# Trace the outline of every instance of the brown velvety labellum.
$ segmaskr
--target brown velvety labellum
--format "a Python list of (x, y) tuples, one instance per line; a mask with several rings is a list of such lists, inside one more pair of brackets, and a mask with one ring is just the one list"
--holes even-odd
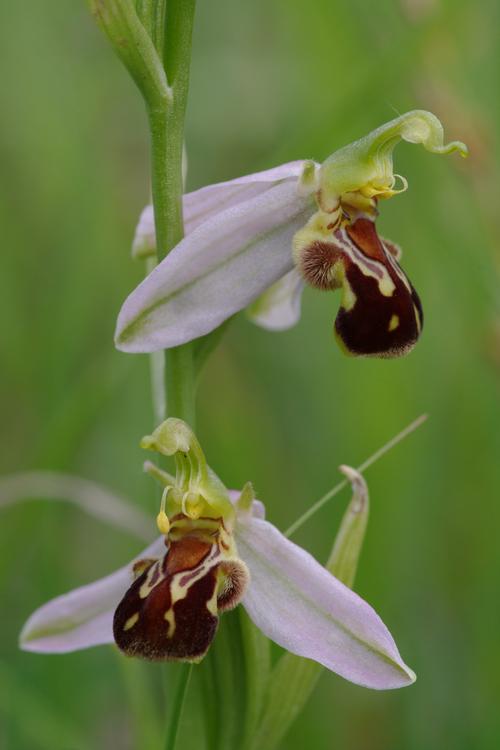
[(165, 556), (158, 560), (139, 560), (133, 567), (135, 579), (118, 606), (114, 616), (113, 628), (116, 644), (128, 655), (153, 660), (199, 661), (206, 653), (215, 635), (218, 625), (218, 613), (232, 608), (240, 602), (249, 579), (248, 568), (237, 556), (230, 535), (222, 519), (202, 518), (194, 520), (179, 514), (171, 520), (168, 546)]
[(206, 653), (216, 633), (218, 621), (215, 599), (216, 595), (218, 559), (219, 551), (217, 545), (206, 542), (191, 535), (171, 543), (164, 558), (150, 564), (132, 584), (121, 601), (114, 615), (113, 630), (116, 643), (127, 655), (140, 657), (151, 660), (174, 660), (197, 661)]
[(341, 345), (347, 352), (356, 356), (375, 356), (385, 358), (402, 356), (410, 351), (418, 340), (423, 324), (423, 311), (418, 295), (398, 263), (401, 252), (398, 246), (388, 240), (379, 238), (372, 215), (359, 215), (330, 234), (318, 229), (318, 238), (313, 238), (301, 248), (297, 264), (306, 282), (318, 289), (327, 291), (342, 288), (343, 292), (340, 308), (335, 323), (335, 333)]
[[(352, 251), (344, 254), (345, 278), (354, 295), (354, 303), (348, 310), (341, 306), (335, 322), (335, 331), (347, 350), (354, 355), (388, 357), (399, 357), (412, 349), (418, 339), (423, 325), (423, 313), (418, 295), (395, 259), (392, 248), (386, 247), (378, 237), (373, 220), (359, 218), (342, 233), (347, 249), (350, 243)], [(382, 277), (377, 278), (376, 270), (382, 265), (393, 285), (391, 293), (383, 292)]]

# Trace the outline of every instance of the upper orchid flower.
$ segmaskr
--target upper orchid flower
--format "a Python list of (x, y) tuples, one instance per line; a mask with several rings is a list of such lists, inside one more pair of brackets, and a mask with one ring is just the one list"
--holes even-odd
[[(186, 236), (127, 298), (117, 320), (116, 347), (127, 352), (147, 352), (179, 345), (212, 331), (231, 315), (246, 307), (252, 320), (269, 329), (284, 329), (298, 321), (303, 280), (317, 288), (327, 290), (342, 288), (341, 304), (335, 323), (335, 334), (345, 352), (357, 355), (390, 357), (402, 355), (411, 349), (419, 337), (424, 317), (418, 295), (399, 265), (400, 251), (395, 244), (379, 237), (375, 226), (378, 202), (406, 189), (407, 181), (400, 177), (402, 187), (397, 191), (392, 159), (393, 148), (401, 140), (421, 144), (432, 153), (468, 152), (465, 145), (456, 141), (444, 146), (441, 122), (429, 112), (418, 110), (406, 113), (330, 156), (321, 166), (311, 161), (297, 161), (266, 171), (203, 188), (184, 197)], [(153, 211), (148, 205), (140, 218), (133, 247), (135, 255), (153, 254), (155, 250)]]
[(143, 446), (176, 457), (176, 478), (149, 464), (149, 470), (162, 482), (164, 489), (157, 524), (162, 535), (135, 560), (109, 576), (57, 598), (41, 607), (29, 619), (20, 635), (23, 649), (42, 652), (65, 652), (114, 641), (127, 654), (155, 660), (200, 661), (216, 634), (219, 614), (242, 602), (251, 618), (264, 634), (291, 652), (316, 661), (353, 682), (376, 689), (391, 689), (411, 684), (416, 677), (404, 663), (389, 632), (374, 610), (302, 549), (290, 541), (265, 519), (262, 503), (256, 501), (250, 484), (240, 493), (228, 492), (207, 464), (197, 439), (185, 423), (171, 417), (142, 442)]

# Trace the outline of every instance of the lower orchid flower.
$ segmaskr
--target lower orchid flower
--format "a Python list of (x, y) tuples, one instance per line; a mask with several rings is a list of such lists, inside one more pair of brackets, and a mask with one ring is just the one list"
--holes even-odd
[(398, 688), (412, 683), (416, 677), (403, 661), (386, 626), (370, 606), (264, 518), (264, 505), (255, 499), (250, 483), (240, 493), (228, 491), (207, 464), (194, 432), (182, 421), (171, 417), (141, 442), (142, 446), (176, 458), (175, 478), (150, 463), (147, 469), (159, 479), (164, 487), (157, 522), (161, 535), (132, 562), (107, 577), (52, 600), (33, 613), (21, 632), (21, 647), (29, 651), (60, 653), (115, 642), (124, 653), (153, 660), (201, 661), (217, 632), (219, 615), (241, 602), (254, 622), (265, 635), (290, 652), (312, 659), (354, 683), (377, 689)]
[[(410, 352), (422, 331), (423, 315), (419, 297), (399, 264), (401, 252), (395, 244), (378, 236), (375, 224), (379, 202), (407, 189), (407, 181), (400, 176), (401, 189), (394, 188), (398, 177), (393, 171), (392, 151), (399, 140), (422, 144), (429, 152), (441, 154), (457, 150), (463, 157), (468, 153), (465, 145), (456, 141), (444, 146), (441, 122), (429, 112), (416, 110), (401, 116), (331, 155), (321, 166), (312, 161), (295, 161), (269, 170), (203, 188), (184, 196), (185, 237), (127, 298), (117, 319), (116, 346), (127, 352), (148, 352), (180, 345), (208, 333), (241, 309), (248, 308), (248, 315), (262, 327), (279, 330), (295, 324), (300, 316), (300, 298), (304, 282), (323, 290), (343, 290), (334, 332), (342, 348), (352, 355), (392, 357)], [(154, 211), (149, 205), (140, 217), (133, 248), (135, 256), (155, 255)]]

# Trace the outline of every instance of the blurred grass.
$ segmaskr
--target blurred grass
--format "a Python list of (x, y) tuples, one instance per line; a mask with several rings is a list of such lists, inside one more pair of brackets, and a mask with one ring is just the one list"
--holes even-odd
[[(407, 108), (430, 108), (443, 120), (447, 137), (469, 141), (471, 159), (436, 158), (414, 147), (401, 146), (396, 153), (397, 170), (409, 178), (410, 191), (383, 207), (381, 230), (404, 248), (404, 266), (422, 296), (426, 318), (423, 338), (411, 357), (393, 362), (345, 359), (332, 342), (331, 325), (339, 299), (312, 292), (305, 294), (303, 319), (294, 330), (274, 336), (238, 319), (208, 366), (199, 395), (199, 431), (210, 461), (230, 487), (252, 478), (273, 520), (285, 527), (337, 480), (339, 463), (357, 464), (421, 412), (429, 412), (429, 422), (368, 472), (373, 510), (357, 586), (390, 625), (404, 656), (420, 677), (414, 687), (394, 693), (373, 694), (325, 674), (313, 701), (283, 746), (375, 750), (494, 749), (500, 740), (498, 623), (499, 619), (499, 348), (498, 286), (500, 223), (498, 208), (499, 118), (498, 4), (493, 0), (380, 0), (375, 6), (359, 0), (279, 0), (242, 3), (216, 0), (199, 4), (188, 117), (189, 189), (305, 156), (319, 159)], [(3, 236), (0, 281), (1, 472), (44, 467), (76, 472), (126, 493), (146, 511), (155, 507), (155, 489), (142, 474), (138, 438), (152, 427), (147, 360), (114, 352), (111, 337), (119, 304), (142, 275), (128, 256), (133, 227), (148, 194), (147, 143), (144, 114), (136, 92), (81, 3), (1, 4), (0, 29), (4, 66), (0, 144), (2, 163), (0, 214)], [(133, 542), (68, 508), (32, 503), (3, 511), (0, 529), (0, 578), (3, 594), (0, 689), (0, 748), (135, 748), (126, 690), (111, 648), (52, 658), (17, 652), (17, 632), (29, 613), (48, 598), (109, 571), (136, 552)], [(345, 501), (339, 497), (298, 533), (298, 540), (324, 559)]]

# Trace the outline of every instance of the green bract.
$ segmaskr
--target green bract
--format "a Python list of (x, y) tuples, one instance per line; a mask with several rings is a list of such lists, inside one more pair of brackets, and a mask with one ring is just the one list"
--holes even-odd
[(132, 0), (88, 0), (93, 15), (108, 37), (116, 53), (125, 65), (141, 92), (147, 106), (153, 108), (172, 98), (172, 92), (168, 84), (164, 68), (159, 54), (151, 38), (136, 12), (136, 8)]

